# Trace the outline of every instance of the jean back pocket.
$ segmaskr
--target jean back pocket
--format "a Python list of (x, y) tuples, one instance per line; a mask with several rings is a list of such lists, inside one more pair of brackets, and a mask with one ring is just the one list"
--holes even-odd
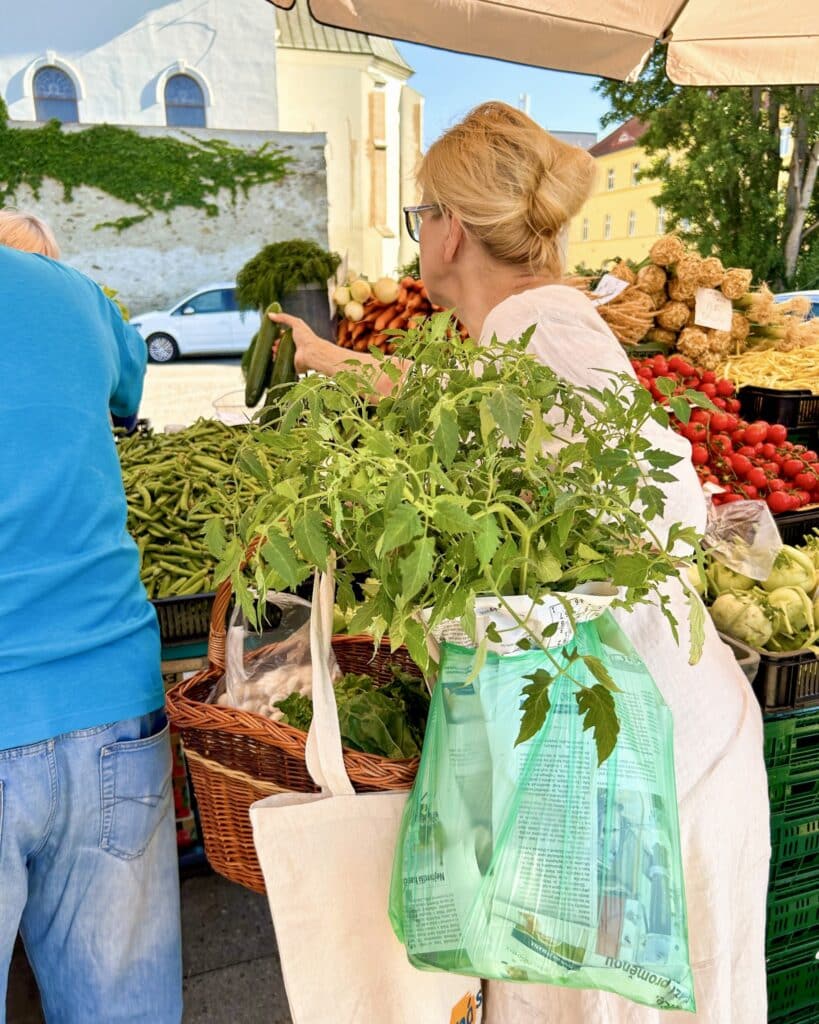
[(115, 742), (100, 748), (100, 765), (102, 804), (102, 821), (100, 847), (116, 856), (127, 860), (139, 857), (147, 847), (160, 823), (171, 808), (171, 755), (168, 737), (169, 728), (166, 724), (161, 731), (147, 738)]

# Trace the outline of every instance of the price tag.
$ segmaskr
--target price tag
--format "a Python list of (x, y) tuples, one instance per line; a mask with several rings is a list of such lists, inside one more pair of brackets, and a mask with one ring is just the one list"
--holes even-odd
[(699, 288), (696, 293), (695, 308), (695, 324), (702, 327), (706, 327), (721, 331), (730, 331), (732, 326), (733, 306), (731, 300), (715, 289)]
[(596, 287), (590, 294), (594, 306), (598, 306), (607, 303), (613, 299), (629, 286), (628, 282), (610, 274), (604, 274), (600, 279)]

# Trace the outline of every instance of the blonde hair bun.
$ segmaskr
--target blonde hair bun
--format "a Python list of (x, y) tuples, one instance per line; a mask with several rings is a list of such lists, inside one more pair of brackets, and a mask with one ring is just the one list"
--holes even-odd
[(60, 256), (60, 249), (52, 230), (44, 221), (34, 215), (10, 209), (0, 209), (0, 244), (26, 252), (41, 254), (57, 260)]
[(527, 265), (533, 272), (557, 275), (562, 269), (560, 234), (583, 205), (592, 190), (596, 167), (594, 159), (584, 150), (556, 139), (524, 113), (500, 101), (492, 101), (479, 105), (431, 146), (422, 162), (417, 179), (427, 197), (459, 218), (494, 258), (508, 263)]

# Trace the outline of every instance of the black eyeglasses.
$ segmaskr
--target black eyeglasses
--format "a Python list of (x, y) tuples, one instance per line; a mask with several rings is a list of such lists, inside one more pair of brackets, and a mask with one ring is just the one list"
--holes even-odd
[(427, 211), (440, 209), (437, 204), (420, 204), (422, 205), (408, 206), (403, 209), (407, 231), (411, 239), (416, 242), (420, 242), (421, 213)]

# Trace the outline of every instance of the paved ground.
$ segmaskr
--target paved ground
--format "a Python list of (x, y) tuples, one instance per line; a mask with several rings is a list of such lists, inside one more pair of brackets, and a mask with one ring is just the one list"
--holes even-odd
[[(181, 889), (185, 1003), (184, 1024), (291, 1024), (280, 971), (273, 930), (266, 899), (210, 873), (184, 878)], [(238, 359), (208, 360), (188, 359), (166, 365), (149, 365), (139, 415), (150, 420), (155, 430), (163, 430), (167, 424), (189, 424), (200, 416), (216, 416), (213, 403), (226, 393), (239, 391), (239, 413), (243, 412), (243, 383)], [(7, 1024), (43, 1024), (36, 987), (21, 947), (12, 962), (7, 1003)]]
[[(188, 425), (200, 416), (211, 417), (230, 414), (243, 416), (246, 412), (243, 396), (244, 384), (238, 358), (213, 360), (187, 358), (170, 364), (149, 364), (147, 372), (139, 415), (150, 420), (155, 430), (161, 431), (169, 424)], [(218, 411), (214, 406), (214, 401), (221, 405)]]

